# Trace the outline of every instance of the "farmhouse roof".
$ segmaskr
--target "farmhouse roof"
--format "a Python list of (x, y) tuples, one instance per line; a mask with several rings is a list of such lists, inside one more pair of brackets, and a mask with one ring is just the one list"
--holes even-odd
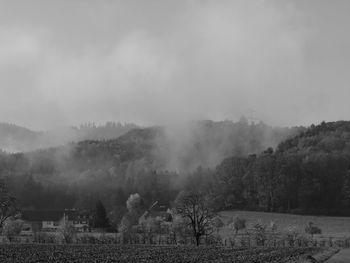
[(169, 209), (168, 209), (166, 205), (160, 204), (157, 201), (150, 209), (146, 210), (144, 214), (139, 218), (139, 221), (145, 220), (150, 217), (153, 218), (161, 218), (167, 221), (171, 221), (171, 213)]

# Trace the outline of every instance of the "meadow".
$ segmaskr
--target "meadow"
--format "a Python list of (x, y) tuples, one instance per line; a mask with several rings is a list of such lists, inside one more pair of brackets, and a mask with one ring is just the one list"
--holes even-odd
[[(246, 219), (247, 229), (252, 229), (254, 225), (259, 222), (268, 226), (269, 226), (272, 221), (276, 223), (278, 227), (277, 231), (281, 231), (282, 232), (286, 231), (291, 227), (301, 234), (304, 234), (306, 225), (310, 222), (312, 222), (316, 225), (322, 229), (322, 234), (314, 236), (321, 238), (325, 237), (344, 238), (350, 238), (350, 217), (341, 217), (319, 216), (295, 215), (290, 214), (272, 213), (259, 212), (245, 211), (224, 211), (220, 213), (220, 214), (224, 222), (227, 223), (229, 219), (235, 216), (238, 216)], [(220, 232), (221, 235), (225, 237), (233, 234), (233, 231), (227, 228), (228, 227), (224, 227)]]

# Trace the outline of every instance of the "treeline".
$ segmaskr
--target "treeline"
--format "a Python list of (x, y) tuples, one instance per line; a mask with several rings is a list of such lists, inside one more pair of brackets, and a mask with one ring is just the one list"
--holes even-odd
[(158, 201), (163, 204), (170, 205), (175, 198), (180, 189), (174, 186), (179, 178), (178, 174), (166, 172), (146, 171), (141, 171), (131, 177), (129, 173), (123, 178), (108, 172), (102, 172), (98, 174), (91, 174), (82, 182), (69, 184), (65, 183), (49, 184), (35, 180), (32, 176), (28, 176), (24, 175), (16, 177), (7, 177), (6, 179), (12, 194), (16, 197), (19, 202), (19, 206), (23, 209), (60, 209), (73, 208), (84, 211), (92, 212), (95, 208), (96, 202), (101, 201), (106, 208), (108, 217), (112, 225), (116, 227), (127, 210), (126, 207), (126, 202), (129, 196), (134, 193), (140, 193), (145, 201), (145, 207), (149, 207), (153, 202)]
[[(126, 209), (125, 202), (132, 193), (139, 193), (143, 198), (147, 206), (156, 201), (170, 206), (179, 192), (184, 189), (194, 187), (201, 189), (215, 200), (217, 210), (226, 209), (247, 209), (273, 211), (296, 212), (315, 208), (319, 212), (336, 207), (343, 211), (346, 206), (332, 206), (337, 201), (323, 201), (328, 192), (334, 194), (332, 184), (335, 188), (333, 177), (333, 166), (337, 166), (338, 171), (347, 171), (346, 160), (340, 167), (337, 158), (330, 159), (328, 170), (319, 167), (316, 161), (312, 164), (313, 156), (307, 159), (303, 147), (299, 142), (304, 140), (307, 133), (315, 127), (306, 130), (302, 128), (287, 129), (270, 127), (262, 123), (250, 124), (243, 118), (238, 122), (219, 122), (205, 121), (189, 126), (190, 135), (181, 137), (182, 132), (171, 135), (161, 127), (134, 129), (114, 140), (88, 140), (63, 146), (26, 153), (8, 154), (0, 152), (0, 175), (7, 180), (11, 189), (18, 199), (22, 208), (50, 209), (73, 208), (84, 210), (92, 210), (99, 199), (105, 206), (111, 222), (117, 224)], [(275, 152), (271, 148), (260, 154), (267, 145), (275, 145), (300, 131), (305, 133), (281, 143)], [(176, 163), (176, 172), (168, 167), (171, 160), (175, 160), (172, 164)], [(292, 148), (289, 144), (300, 146), (302, 150)], [(323, 136), (316, 132), (315, 136), (328, 137), (328, 133)], [(327, 154), (314, 148), (315, 153)], [(329, 148), (332, 143), (321, 142)], [(194, 166), (204, 167), (192, 171)], [(345, 158), (345, 150), (339, 155)], [(342, 194), (337, 200), (345, 200)], [(250, 152), (258, 154), (247, 157)], [(229, 156), (236, 156), (221, 161)], [(324, 192), (323, 199), (318, 199)], [(214, 163), (220, 164), (215, 168)], [(314, 185), (316, 178), (319, 182)]]
[[(340, 215), (350, 215), (350, 122), (338, 122), (328, 123), (324, 122), (317, 126), (313, 126), (299, 135), (280, 143), (275, 152), (271, 147), (260, 154), (242, 158), (233, 157), (225, 160), (211, 173), (212, 184), (208, 190), (217, 201), (217, 209), (242, 209), (309, 214)], [(205, 182), (201, 187), (208, 188), (209, 184)], [(193, 175), (193, 182), (196, 177), (201, 175)], [(198, 183), (203, 179), (197, 179)]]

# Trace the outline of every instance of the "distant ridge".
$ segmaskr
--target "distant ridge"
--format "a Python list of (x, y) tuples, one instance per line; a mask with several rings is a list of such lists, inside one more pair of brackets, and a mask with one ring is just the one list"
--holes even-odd
[(39, 149), (58, 146), (66, 144), (70, 142), (75, 142), (85, 140), (96, 140), (116, 138), (135, 128), (139, 127), (138, 125), (130, 123), (120, 124), (122, 123), (108, 122), (103, 125), (96, 125), (92, 123), (83, 124), (78, 127), (63, 127), (47, 131), (35, 131), (14, 124), (4, 123), (0, 123), (0, 149), (7, 152), (27, 152)]

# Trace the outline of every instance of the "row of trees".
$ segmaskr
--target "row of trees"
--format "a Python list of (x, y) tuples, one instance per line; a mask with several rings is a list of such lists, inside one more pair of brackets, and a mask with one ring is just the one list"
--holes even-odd
[[(163, 218), (146, 217), (151, 211), (146, 209), (144, 201), (138, 193), (130, 195), (126, 202), (127, 212), (123, 217), (119, 225), (118, 231), (124, 236), (129, 237), (135, 231), (143, 236), (144, 243), (147, 238), (152, 243), (154, 235), (159, 235), (166, 234), (173, 237), (173, 243), (177, 243), (177, 236), (184, 237), (189, 236), (193, 237), (197, 245), (199, 245), (201, 238), (210, 236), (224, 225), (224, 223), (215, 211), (215, 203), (211, 198), (210, 192), (202, 192), (190, 190), (180, 192), (173, 204), (171, 220), (165, 222)], [(22, 224), (18, 217), (19, 211), (16, 200), (9, 192), (3, 179), (0, 183), (0, 221), (3, 234), (7, 236), (11, 242), (12, 237), (20, 232)], [(98, 201), (94, 210), (94, 214), (92, 223), (94, 228), (109, 228), (110, 225), (105, 208), (101, 201)], [(246, 220), (239, 217), (234, 217), (228, 223), (230, 228), (234, 230), (237, 236), (238, 231), (246, 228)], [(72, 242), (72, 238), (74, 231), (71, 225), (67, 224), (61, 227), (60, 231), (66, 244)], [(311, 235), (321, 233), (321, 230), (310, 222), (304, 230)], [(257, 235), (264, 236), (266, 226), (257, 223), (254, 227)], [(274, 223), (270, 225), (273, 232), (278, 228)]]
[[(53, 208), (60, 209), (73, 207), (82, 210), (94, 210), (97, 201), (101, 200), (105, 207), (111, 224), (118, 225), (121, 218), (128, 209), (125, 204), (130, 194), (137, 192), (143, 197), (145, 205), (149, 206), (156, 200), (169, 206), (181, 190), (188, 190), (197, 189), (208, 194), (215, 204), (215, 210), (240, 209), (257, 210), (281, 212), (347, 215), (350, 208), (350, 154), (336, 152), (324, 153), (320, 152), (305, 154), (274, 151), (270, 149), (259, 155), (254, 155), (247, 157), (233, 157), (225, 160), (215, 169), (198, 169), (190, 174), (181, 174), (143, 169), (130, 166), (125, 173), (112, 170), (103, 172), (87, 174), (83, 181), (69, 185), (63, 184), (52, 184), (46, 180), (39, 181), (32, 176), (24, 175), (13, 177), (7, 177), (7, 183), (22, 208), (44, 209)], [(142, 167), (143, 163), (136, 166)]]
[(239, 208), (244, 209), (296, 213), (306, 213), (340, 215), (348, 215), (350, 212), (350, 183), (350, 156), (337, 153), (323, 153), (311, 154), (306, 156), (299, 154), (286, 154), (279, 152), (274, 153), (272, 150), (268, 150), (258, 156), (251, 156), (247, 158), (232, 158), (224, 161), (211, 176), (215, 186), (213, 192), (218, 201), (217, 204), (218, 208), (223, 209)]

